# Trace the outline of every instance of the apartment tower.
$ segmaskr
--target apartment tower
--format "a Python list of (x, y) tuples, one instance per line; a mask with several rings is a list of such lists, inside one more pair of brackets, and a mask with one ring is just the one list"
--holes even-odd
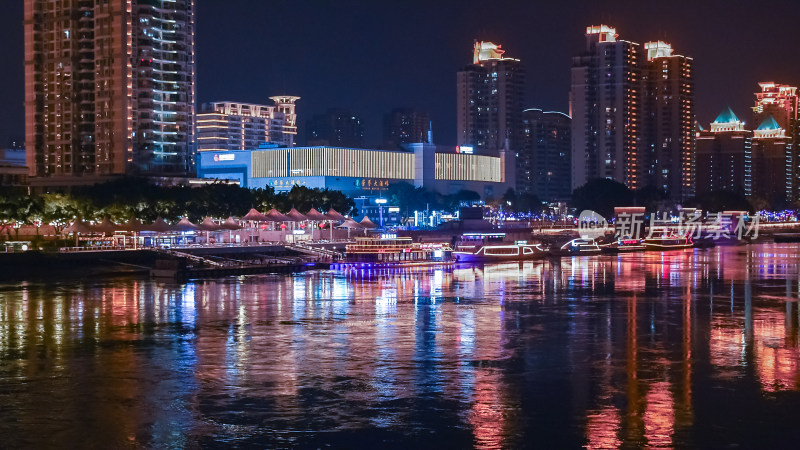
[(520, 147), (523, 103), (524, 99), (524, 74), (520, 60), (503, 56), (505, 52), (500, 45), (489, 42), (475, 41), (473, 49), (473, 62), (465, 67), (457, 73), (457, 142), (459, 146), (473, 147), (475, 153), (497, 154), (500, 150), (517, 152)]
[(184, 176), (193, 172), (194, 103), (195, 97), (194, 0), (25, 0), (24, 13), (25, 47), (25, 104), (27, 163), (31, 176), (45, 184), (79, 183), (114, 175), (130, 174), (137, 175)]
[(572, 118), (572, 189), (576, 188), (593, 179), (606, 178), (621, 182), (634, 189), (643, 185), (639, 152), (641, 130), (640, 117), (641, 91), (640, 44), (619, 39), (615, 29), (606, 25), (586, 27), (586, 47), (582, 54), (573, 58), (571, 73), (570, 114)]
[(674, 54), (671, 45), (662, 41), (644, 43), (646, 55), (642, 72), (643, 90), (642, 101), (641, 140), (642, 150), (638, 159), (641, 163), (641, 185), (654, 187), (663, 192), (667, 193), (672, 200), (679, 201), (694, 197), (695, 154), (694, 156), (695, 136), (694, 128), (695, 120), (693, 65), (692, 58)]
[(295, 145), (295, 137), (297, 133), (295, 103), (300, 97), (283, 95), (270, 97), (274, 105), (265, 105), (235, 102), (216, 102), (202, 105), (197, 117), (197, 151), (226, 151), (256, 149), (263, 143), (270, 143), (284, 147), (291, 147)]

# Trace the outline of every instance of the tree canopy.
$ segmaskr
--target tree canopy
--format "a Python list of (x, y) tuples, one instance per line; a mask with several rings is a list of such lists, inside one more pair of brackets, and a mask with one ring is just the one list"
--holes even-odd
[(634, 192), (623, 184), (609, 179), (599, 178), (588, 181), (587, 183), (573, 191), (572, 198), (572, 206), (576, 208), (579, 212), (585, 210), (593, 210), (604, 217), (609, 218), (613, 215), (614, 208), (621, 206), (630, 206), (634, 205)]
[(685, 202), (685, 206), (699, 208), (705, 211), (711, 212), (732, 211), (746, 211), (753, 212), (753, 207), (743, 194), (731, 191), (719, 190), (721, 191), (714, 191), (696, 196), (696, 197)]
[(331, 207), (344, 214), (353, 212), (354, 202), (341, 192), (324, 189), (312, 189), (295, 185), (290, 192), (275, 193), (273, 189), (248, 189), (226, 184), (210, 184), (197, 187), (181, 186), (158, 186), (137, 178), (122, 178), (105, 183), (75, 188), (70, 192), (55, 192), (29, 196), (24, 190), (17, 188), (0, 188), (0, 224), (52, 223), (59, 227), (78, 217), (88, 220), (100, 220), (107, 217), (115, 221), (120, 222), (135, 218), (144, 222), (155, 220), (159, 216), (172, 221), (184, 216), (196, 222), (206, 216), (221, 217), (244, 215), (251, 207), (264, 211), (273, 208), (285, 212), (294, 207), (303, 212), (315, 208), (326, 211)]

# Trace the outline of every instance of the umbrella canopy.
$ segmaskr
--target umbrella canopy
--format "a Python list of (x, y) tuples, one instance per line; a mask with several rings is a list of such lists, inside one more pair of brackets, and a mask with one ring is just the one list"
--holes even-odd
[(308, 218), (304, 215), (294, 208), (292, 208), (286, 215), (290, 220), (291, 221), (295, 222), (299, 222), (308, 220)]
[(153, 223), (145, 227), (144, 227), (143, 231), (147, 231), (159, 233), (168, 232), (173, 231), (173, 227), (166, 222), (162, 217), (158, 217)]
[(79, 233), (83, 234), (90, 233), (94, 231), (92, 227), (87, 223), (77, 218), (74, 222), (64, 229), (64, 232), (69, 233)]
[(345, 221), (345, 217), (341, 214), (332, 208), (330, 208), (328, 212), (326, 214), (331, 220), (338, 221)]
[(145, 227), (141, 222), (134, 218), (132, 218), (126, 223), (118, 225), (120, 229), (126, 231), (137, 232), (142, 231)]
[(184, 217), (176, 224), (172, 227), (174, 231), (185, 232), (195, 231), (198, 227), (194, 224), (189, 221), (188, 218)]
[(115, 224), (108, 218), (104, 218), (100, 223), (92, 227), (93, 231), (100, 233), (113, 233), (121, 228)]
[(242, 220), (247, 221), (254, 221), (263, 222), (269, 220), (265, 215), (259, 212), (253, 207), (246, 215), (242, 217)]
[(216, 231), (222, 229), (222, 227), (214, 222), (210, 217), (206, 217), (201, 223), (197, 224), (197, 229), (203, 231)]
[(361, 225), (365, 228), (367, 228), (372, 229), (377, 228), (377, 225), (373, 222), (366, 216), (364, 216), (364, 218), (360, 221), (360, 225)]
[(315, 221), (327, 221), (332, 220), (332, 219), (318, 211), (317, 209), (312, 208), (304, 215), (309, 219)]
[(286, 222), (291, 221), (291, 219), (285, 215), (279, 212), (275, 209), (273, 207), (266, 215), (266, 216), (270, 221), (277, 222)]
[(236, 221), (233, 217), (230, 217), (218, 227), (221, 229), (228, 230), (238, 230), (242, 228)]
[(342, 228), (359, 229), (364, 228), (362, 225), (352, 219), (347, 218), (349, 219), (344, 220), (344, 222), (338, 227)]

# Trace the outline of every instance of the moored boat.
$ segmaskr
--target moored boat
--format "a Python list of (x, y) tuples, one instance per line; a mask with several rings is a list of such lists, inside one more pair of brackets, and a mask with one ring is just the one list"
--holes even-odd
[(658, 251), (677, 250), (695, 247), (690, 235), (682, 236), (666, 235), (664, 236), (658, 236), (645, 238), (643, 241), (646, 250)]
[(550, 254), (557, 256), (565, 256), (599, 254), (602, 250), (596, 239), (584, 238), (575, 238), (558, 247), (551, 249)]
[(601, 245), (602, 252), (607, 253), (627, 253), (640, 251), (644, 251), (646, 247), (641, 239), (622, 238), (608, 244)]
[(398, 237), (392, 234), (385, 234), (378, 237), (360, 237), (355, 239), (355, 243), (346, 244), (344, 262), (373, 263), (386, 264), (432, 262), (444, 262), (450, 260), (452, 251), (449, 245), (441, 243), (414, 243), (410, 237)]
[(539, 244), (517, 243), (511, 244), (489, 244), (470, 247), (466, 246), (457, 247), (453, 252), (453, 258), (458, 262), (482, 262), (505, 261), (515, 261), (535, 259), (544, 257), (547, 253)]
[(544, 257), (547, 253), (542, 246), (524, 241), (508, 241), (505, 233), (493, 233), (466, 233), (460, 236), (454, 246), (453, 257), (456, 262), (481, 262), (530, 260)]

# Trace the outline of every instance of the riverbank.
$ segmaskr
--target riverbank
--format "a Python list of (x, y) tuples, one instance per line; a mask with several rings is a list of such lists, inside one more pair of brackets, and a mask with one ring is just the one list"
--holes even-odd
[[(247, 246), (221, 246), (193, 247), (169, 250), (155, 249), (91, 250), (64, 252), (30, 251), (24, 252), (0, 253), (0, 280), (7, 281), (75, 278), (84, 279), (123, 275), (138, 275), (145, 276), (158, 275), (179, 279), (255, 273), (283, 273), (306, 270), (306, 263), (322, 263), (319, 256), (304, 254), (290, 246), (278, 245), (251, 245)], [(159, 265), (166, 267), (168, 271), (154, 272)]]

